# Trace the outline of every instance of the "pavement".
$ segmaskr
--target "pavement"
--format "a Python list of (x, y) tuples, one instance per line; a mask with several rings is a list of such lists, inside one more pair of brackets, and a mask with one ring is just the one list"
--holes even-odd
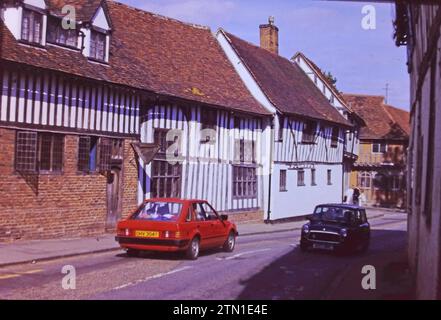
[[(34, 240), (19, 240), (9, 243), (0, 243), (0, 267), (8, 266), (26, 263), (33, 263), (57, 259), (118, 250), (120, 249), (119, 244), (114, 240), (115, 234), (106, 234), (101, 236), (80, 238), (66, 239)], [(240, 237), (283, 232), (299, 230), (306, 221), (301, 219), (300, 221), (277, 223), (254, 223), (238, 224), (238, 230)], [(396, 211), (377, 208), (368, 208), (367, 213), (369, 219), (374, 219), (386, 215), (403, 214)]]

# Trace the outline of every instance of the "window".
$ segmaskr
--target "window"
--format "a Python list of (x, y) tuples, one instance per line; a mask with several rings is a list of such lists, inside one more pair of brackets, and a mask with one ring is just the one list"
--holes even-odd
[(62, 172), (63, 164), (64, 136), (59, 134), (46, 133), (26, 132), (18, 131), (16, 136), (15, 169), (19, 172)]
[(97, 170), (98, 141), (99, 141), (97, 137), (81, 136), (79, 137), (78, 154), (78, 171), (83, 172), (93, 172)]
[[(209, 110), (204, 110), (201, 114), (201, 142), (203, 143), (210, 142), (212, 138), (212, 136), (211, 135), (207, 129), (214, 130), (216, 130), (217, 122), (217, 114), (215, 111)], [(239, 120), (236, 117), (235, 121)]]
[(257, 198), (257, 181), (256, 168), (251, 167), (239, 166), (233, 166), (233, 198)]
[(337, 148), (338, 144), (339, 136), (339, 128), (337, 127), (333, 127), (332, 130), (331, 143), (331, 147), (333, 148)]
[(256, 162), (255, 155), (255, 142), (250, 140), (241, 139), (237, 139), (236, 141), (235, 139), (234, 161), (237, 163), (247, 163), (251, 164)]
[(370, 189), (371, 187), (371, 174), (367, 172), (361, 172), (359, 173), (358, 174), (358, 186), (361, 188), (366, 189)]
[(211, 206), (210, 206), (206, 203), (199, 203), (198, 206), (200, 208), (196, 209), (196, 216), (198, 220), (208, 220), (212, 221), (214, 220), (218, 220), (218, 217)]
[(155, 221), (166, 222), (176, 222), (181, 214), (182, 207), (182, 203), (164, 202), (147, 202), (140, 206), (130, 219), (134, 220)]
[(49, 172), (61, 172), (62, 168), (63, 157), (64, 141), (64, 136), (56, 134), (46, 133), (39, 134), (40, 154), (40, 165), (39, 170)]
[(154, 129), (154, 141), (159, 147), (158, 155), (152, 164), (151, 193), (153, 197), (174, 197), (179, 198), (181, 194), (181, 181), (182, 165), (178, 163), (173, 165), (170, 161), (162, 160), (168, 149), (175, 142), (166, 140), (169, 129)]
[(314, 81), (315, 85), (318, 85), (318, 79), (317, 75), (314, 74)]
[(104, 61), (106, 60), (106, 34), (100, 32), (95, 30), (91, 30), (90, 49), (90, 57), (95, 60)]
[(42, 39), (42, 14), (38, 12), (23, 8), (22, 23), (21, 35), (21, 39), (27, 42), (40, 44)]
[[(176, 136), (175, 136), (173, 141), (167, 141), (167, 135), (169, 131), (168, 129), (155, 129), (154, 134), (154, 140), (157, 145), (158, 143), (159, 149), (158, 154), (160, 155), (164, 155), (168, 152), (167, 151), (173, 144), (177, 142), (178, 137)], [(174, 156), (178, 156), (180, 151), (179, 147), (175, 149), (175, 151)]]
[(305, 122), (304, 123), (302, 137), (302, 143), (314, 143), (315, 137), (316, 126), (315, 122), (311, 121), (307, 121)]
[(22, 132), (18, 131), (16, 137), (16, 141), (15, 164), (15, 169), (20, 172), (33, 172), (37, 171), (37, 132)]
[(181, 181), (182, 165), (178, 164), (173, 165), (166, 161), (158, 160), (154, 160), (152, 163), (151, 191), (152, 198), (158, 198), (162, 197), (169, 198), (179, 198), (181, 193)]
[(327, 183), (328, 185), (332, 185), (332, 170), (328, 169), (327, 172)]
[(48, 28), (47, 41), (53, 43), (70, 47), (77, 47), (78, 34), (76, 29), (64, 29), (62, 26), (62, 20), (55, 17), (48, 17)]
[(312, 186), (316, 186), (317, 185), (316, 182), (316, 169), (311, 169), (311, 184)]
[(331, 94), (330, 99), (330, 103), (333, 104), (334, 104), (335, 100), (335, 98), (333, 94)]
[(300, 186), (305, 186), (305, 171), (303, 170), (298, 170), (297, 173), (297, 185)]
[(375, 153), (386, 153), (387, 149), (387, 144), (378, 143), (374, 143), (372, 146), (372, 152)]
[(278, 133), (278, 141), (281, 142), (283, 141), (284, 123), (284, 118), (281, 116), (278, 117), (279, 122)]
[(286, 192), (287, 190), (286, 182), (287, 176), (287, 170), (280, 170), (280, 174), (279, 189), (280, 192)]

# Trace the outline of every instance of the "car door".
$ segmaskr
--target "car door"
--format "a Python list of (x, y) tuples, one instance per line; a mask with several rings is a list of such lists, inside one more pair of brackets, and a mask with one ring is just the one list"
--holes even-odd
[(196, 226), (200, 232), (201, 240), (201, 247), (205, 248), (214, 246), (216, 241), (216, 236), (212, 229), (214, 229), (212, 223), (208, 218), (205, 209), (202, 205), (203, 204), (199, 202), (193, 204), (194, 213), (195, 213)]
[(201, 205), (206, 214), (208, 221), (210, 221), (211, 227), (211, 232), (213, 236), (213, 246), (219, 246), (223, 245), (227, 237), (227, 229), (226, 225), (220, 218), (220, 217), (214, 208), (207, 202), (206, 203), (202, 203)]

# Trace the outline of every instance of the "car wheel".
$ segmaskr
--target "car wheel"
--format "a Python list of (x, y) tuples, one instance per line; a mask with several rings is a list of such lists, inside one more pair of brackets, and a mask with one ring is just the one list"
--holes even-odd
[(300, 249), (302, 252), (306, 252), (307, 251), (309, 247), (306, 243), (301, 241), (300, 244)]
[(198, 237), (196, 237), (192, 239), (187, 249), (186, 255), (188, 259), (192, 260), (196, 260), (198, 258), (200, 249), (200, 241)]
[(126, 254), (130, 257), (138, 257), (140, 253), (140, 251), (135, 249), (128, 249), (126, 252)]
[(223, 250), (226, 252), (230, 252), (234, 251), (236, 240), (236, 236), (234, 232), (232, 231), (231, 231), (228, 236), (226, 241), (225, 242), (223, 246)]

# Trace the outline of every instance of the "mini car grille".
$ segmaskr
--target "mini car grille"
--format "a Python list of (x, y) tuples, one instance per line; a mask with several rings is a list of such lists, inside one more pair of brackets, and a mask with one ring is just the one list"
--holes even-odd
[(326, 233), (318, 232), (311, 232), (309, 236), (309, 239), (315, 241), (324, 241), (335, 242), (339, 242), (340, 238), (341, 237), (337, 234)]

